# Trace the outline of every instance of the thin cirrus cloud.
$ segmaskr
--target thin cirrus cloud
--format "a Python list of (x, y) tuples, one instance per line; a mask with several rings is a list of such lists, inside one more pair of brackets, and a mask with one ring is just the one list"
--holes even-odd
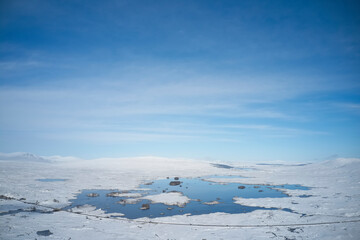
[[(331, 81), (324, 85), (324, 79), (311, 78), (306, 76), (286, 77), (278, 74), (274, 76), (230, 76), (218, 74), (202, 74), (198, 73), (182, 74), (180, 68), (167, 70), (163, 67), (155, 66), (162, 74), (156, 74), (150, 66), (137, 69), (130, 68), (129, 73), (124, 70), (117, 73), (109, 70), (110, 74), (100, 76), (87, 79), (76, 79), (73, 84), (72, 77), (62, 82), (56, 81), (46, 85), (30, 86), (5, 86), (0, 89), (4, 112), (15, 112), (19, 114), (31, 111), (34, 114), (28, 114), (30, 120), (42, 115), (61, 117), (72, 117), (76, 118), (97, 117), (109, 118), (113, 117), (137, 115), (181, 115), (204, 116), (289, 119), (301, 117), (298, 111), (289, 113), (277, 107), (278, 103), (285, 102), (305, 95), (330, 92), (335, 90), (348, 88), (349, 86), (336, 84), (335, 80)], [(115, 79), (115, 75), (121, 75), (120, 79)]]
[[(131, 97), (137, 94), (143, 94), (141, 91), (121, 94), (111, 89), (93, 92), (79, 90), (31, 89), (6, 89), (1, 92), (2, 101), (1, 110), (8, 113), (2, 119), (2, 126), (6, 126), (10, 129), (18, 129), (20, 125), (25, 129), (45, 130), (51, 128), (56, 128), (72, 130), (78, 128), (91, 131), (89, 138), (96, 139), (96, 129), (108, 128), (111, 123), (118, 122), (125, 124), (136, 124), (131, 134), (112, 129), (117, 132), (116, 136), (123, 140), (136, 140), (149, 139), (147, 131), (158, 133), (153, 139), (171, 137), (185, 138), (174, 131), (180, 127), (176, 126), (148, 129), (146, 132), (142, 126), (152, 124), (141, 120), (142, 117), (151, 116), (156, 125), (166, 121), (162, 119), (163, 115), (170, 116), (170, 121), (176, 121), (178, 116), (188, 116), (185, 123), (193, 122), (192, 118), (201, 117), (264, 119), (270, 118), (281, 119), (287, 119), (291, 118), (284, 113), (265, 109), (247, 106), (248, 100), (237, 104), (232, 103), (232, 98), (223, 100), (225, 104), (210, 104), (206, 101), (218, 96), (212, 91), (207, 95), (203, 95), (199, 101), (196, 94), (191, 95), (178, 93), (178, 97), (186, 97), (173, 102), (171, 94), (167, 93), (150, 91), (149, 95), (137, 98)], [(213, 134), (214, 129), (221, 132), (216, 132), (217, 135), (234, 135), (229, 129), (264, 130), (289, 134), (293, 135), (307, 133), (319, 134), (317, 132), (295, 129), (275, 127), (267, 125), (233, 125), (221, 126), (214, 124), (206, 124), (207, 131), (201, 134), (203, 138), (208, 134)], [(190, 131), (186, 130), (187, 136), (198, 136), (200, 124), (196, 128), (192, 127)], [(105, 132), (98, 131), (99, 139), (104, 139)], [(115, 139), (114, 134), (108, 131), (109, 139)], [(192, 100), (190, 96), (195, 97), (194, 104), (190, 104)], [(210, 98), (204, 100), (204, 96)], [(129, 130), (125, 128), (120, 131)], [(203, 123), (201, 128), (205, 128)]]
[(4, 87), (0, 89), (2, 101), (1, 108), (8, 113), (9, 118), (13, 114), (26, 114), (30, 122), (32, 118), (42, 117), (71, 118), (101, 117), (106, 118), (136, 115), (179, 115), (202, 116), (260, 118), (289, 118), (293, 117), (282, 111), (273, 109), (272, 104), (281, 101), (294, 98), (302, 94), (320, 91), (316, 84), (311, 90), (309, 85), (305, 88), (301, 87), (295, 82), (283, 84), (276, 81), (254, 81), (250, 83), (246, 81), (234, 81), (219, 77), (220, 80), (174, 82), (170, 81), (159, 83), (153, 80), (157, 76), (153, 76), (147, 81), (128, 81), (127, 84), (105, 81), (105, 84), (99, 83), (95, 80), (91, 80), (92, 87), (64, 87), (60, 88), (54, 87)]

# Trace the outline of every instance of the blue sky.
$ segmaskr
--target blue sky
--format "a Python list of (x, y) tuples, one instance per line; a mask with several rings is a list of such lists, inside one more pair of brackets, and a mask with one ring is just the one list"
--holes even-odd
[(360, 4), (355, 1), (111, 1), (14, 1), (0, 1), (0, 152), (30, 152), (42, 155), (70, 155), (87, 158), (154, 155), (158, 156), (240, 161), (318, 161), (336, 155), (343, 157), (360, 157)]

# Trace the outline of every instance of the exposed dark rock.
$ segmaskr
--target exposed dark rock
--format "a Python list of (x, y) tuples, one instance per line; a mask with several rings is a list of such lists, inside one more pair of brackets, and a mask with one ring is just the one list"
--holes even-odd
[(107, 193), (106, 196), (109, 197), (116, 197), (120, 194), (122, 193), (120, 192), (109, 192), (111, 193)]
[(181, 184), (181, 182), (179, 181), (172, 181), (168, 184), (171, 186), (176, 186)]
[(285, 236), (284, 239), (285, 240), (296, 240), (296, 238), (289, 238)]
[(210, 202), (203, 202), (203, 204), (208, 205), (215, 205), (221, 203), (217, 201), (212, 201)]
[(228, 165), (222, 164), (211, 164), (215, 167), (219, 168), (230, 169), (234, 167)]
[(259, 190), (258, 192), (263, 192), (263, 190)]
[(0, 195), (0, 199), (9, 200), (13, 200), (16, 198), (6, 196), (4, 195)]
[(37, 231), (37, 235), (42, 236), (48, 236), (54, 234), (49, 230), (44, 230), (42, 231)]
[(179, 177), (174, 177), (174, 180), (179, 180)]
[(289, 226), (288, 231), (293, 232), (294, 232), (299, 228), (294, 227), (296, 228), (292, 228), (290, 227)]
[(105, 195), (108, 197), (119, 197), (123, 194), (125, 193), (129, 193), (129, 191), (120, 191), (116, 192), (111, 192)]
[(89, 197), (97, 197), (100, 195), (96, 193), (91, 193), (86, 195)]
[(238, 186), (238, 189), (245, 189), (245, 186)]
[(150, 205), (148, 204), (142, 204), (142, 207), (139, 209), (144, 210), (150, 209)]
[(307, 198), (312, 196), (313, 195), (309, 195), (303, 194), (304, 195), (300, 195), (297, 197), (303, 198)]
[(260, 186), (254, 186), (254, 188), (260, 188)]
[(181, 191), (177, 191), (173, 190), (174, 191), (170, 191), (167, 193), (181, 193), (182, 195), (182, 192)]

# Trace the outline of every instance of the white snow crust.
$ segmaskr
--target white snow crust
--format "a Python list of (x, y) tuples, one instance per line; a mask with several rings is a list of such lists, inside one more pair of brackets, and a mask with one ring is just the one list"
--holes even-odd
[(162, 203), (168, 205), (172, 205), (183, 206), (190, 201), (190, 198), (189, 198), (181, 193), (179, 192), (172, 192), (168, 193), (163, 193), (155, 195), (149, 195), (141, 198), (146, 199), (147, 199), (154, 203)]

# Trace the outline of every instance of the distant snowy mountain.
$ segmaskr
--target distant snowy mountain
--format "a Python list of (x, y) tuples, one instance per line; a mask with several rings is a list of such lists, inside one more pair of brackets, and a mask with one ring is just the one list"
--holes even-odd
[(329, 160), (321, 162), (322, 165), (327, 166), (332, 168), (336, 168), (353, 167), (359, 167), (360, 165), (360, 159), (358, 158), (336, 158), (338, 159)]
[(13, 153), (0, 153), (0, 160), (17, 161), (25, 161), (42, 162), (49, 162), (49, 160), (45, 158), (35, 155), (31, 153), (17, 152)]
[(84, 160), (82, 159), (77, 157), (69, 156), (60, 156), (57, 155), (53, 156), (44, 156), (42, 157), (52, 162), (71, 162)]
[(354, 175), (352, 176), (357, 175), (359, 174), (360, 166), (360, 158), (336, 158), (338, 159), (324, 161), (322, 162), (314, 163), (310, 165), (308, 165), (311, 170), (312, 168), (312, 171), (327, 171), (329, 175), (335, 174), (349, 175), (347, 176)]

